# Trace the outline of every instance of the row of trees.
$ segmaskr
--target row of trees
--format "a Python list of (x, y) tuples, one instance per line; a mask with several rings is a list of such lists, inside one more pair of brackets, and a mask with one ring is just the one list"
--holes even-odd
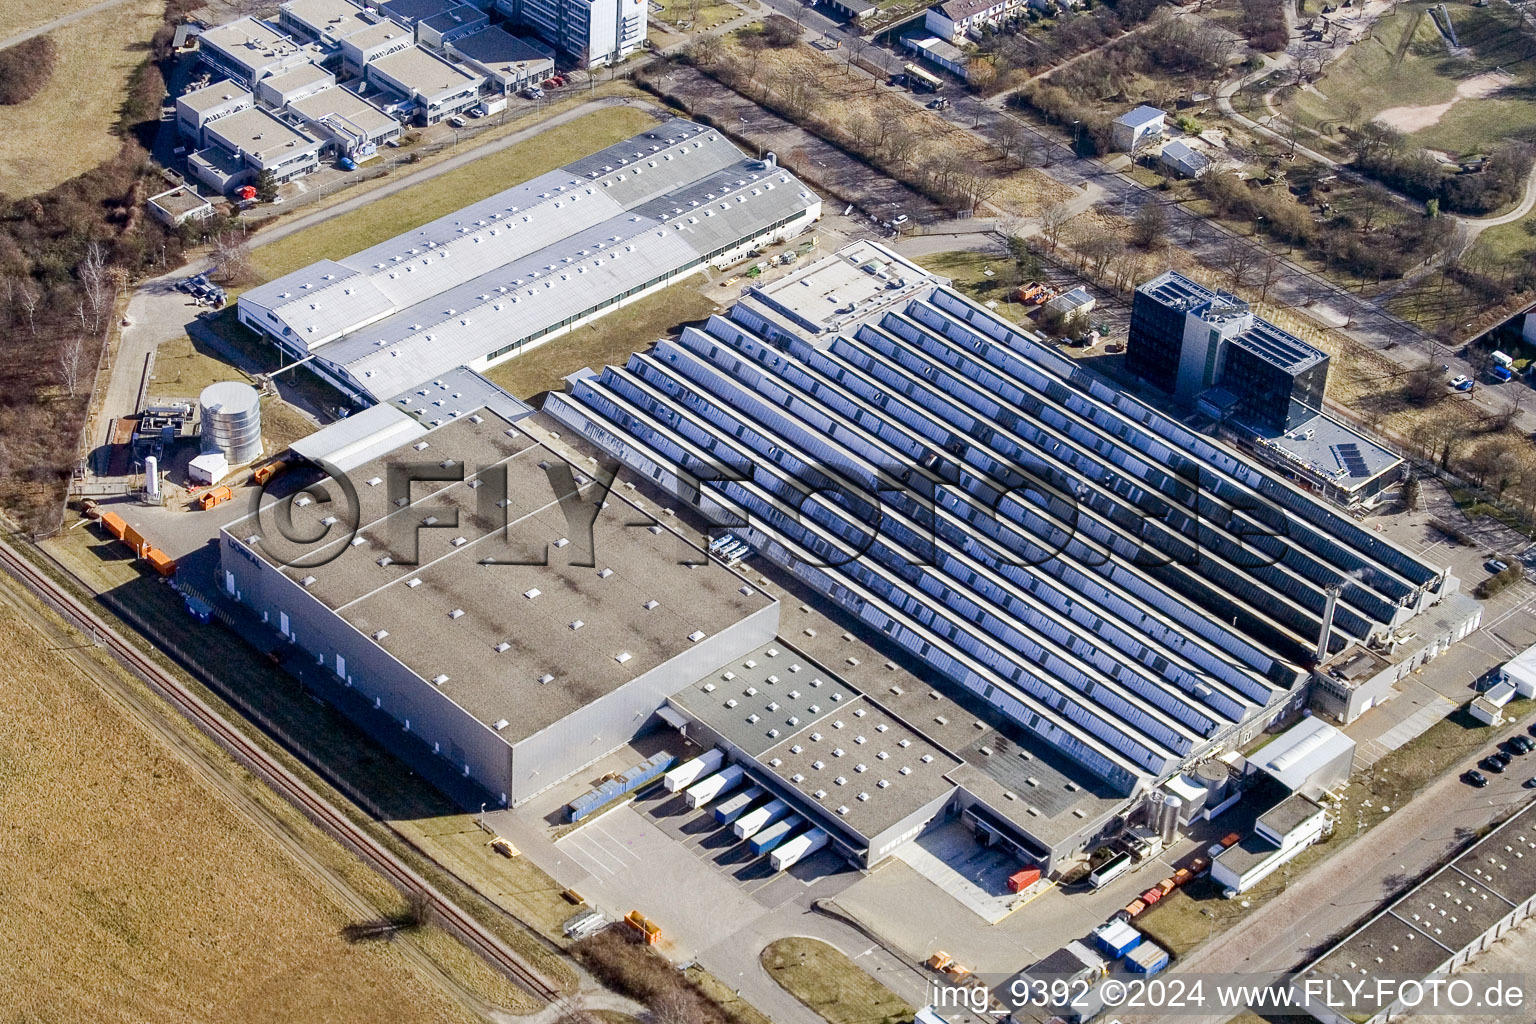
[[(948, 146), (935, 146), (912, 129), (909, 110), (892, 104), (874, 114), (857, 113), (844, 119), (828, 116), (828, 95), (817, 84), (797, 75), (779, 74), (756, 58), (760, 51), (749, 47), (740, 54), (717, 44), (692, 45), (685, 56), (698, 68), (735, 91), (776, 112), (832, 144), (859, 157), (882, 172), (954, 210), (972, 210), (994, 196), (1003, 182), (987, 169)], [(665, 66), (659, 62), (648, 67), (640, 80), (665, 95)], [(795, 167), (796, 172), (815, 179), (813, 168)], [(1028, 148), (1020, 141), (1015, 152), (1021, 154)]]

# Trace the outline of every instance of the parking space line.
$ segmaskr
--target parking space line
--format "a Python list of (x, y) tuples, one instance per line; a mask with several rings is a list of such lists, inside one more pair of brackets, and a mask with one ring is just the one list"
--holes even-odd
[(602, 825), (594, 823), (595, 827), (609, 840), (609, 844), (604, 844), (604, 850), (627, 867), (630, 862), (639, 863), (643, 858), (624, 843), (609, 832)]
[[(607, 853), (600, 844), (595, 843), (579, 831), (566, 838), (572, 848), (573, 854), (580, 853), (588, 861), (594, 864), (602, 871), (610, 875), (616, 875), (619, 870), (609, 867), (601, 857), (606, 854), (609, 859), (618, 860), (619, 868), (627, 868), (628, 864)], [(594, 847), (595, 851), (587, 848)]]

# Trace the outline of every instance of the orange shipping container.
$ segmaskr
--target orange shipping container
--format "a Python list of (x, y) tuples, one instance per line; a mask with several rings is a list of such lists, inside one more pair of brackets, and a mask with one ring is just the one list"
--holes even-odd
[(1143, 901), (1138, 899), (1129, 904), (1125, 909), (1126, 914), (1130, 917), (1134, 917), (1146, 909), (1146, 905)]
[(1223, 847), (1229, 848), (1239, 842), (1242, 837), (1237, 833), (1230, 833), (1220, 841)]
[(177, 566), (175, 561), (158, 548), (150, 548), (144, 555), (145, 559), (156, 572), (165, 577), (170, 577), (175, 574)]
[(1181, 886), (1187, 882), (1191, 876), (1191, 871), (1187, 868), (1178, 868), (1172, 877), (1173, 882), (1177, 886)]
[(1176, 887), (1176, 883), (1174, 879), (1170, 877), (1162, 880), (1158, 883), (1158, 887), (1163, 895), (1167, 895)]
[(228, 486), (221, 485), (210, 489), (199, 496), (198, 502), (200, 510), (208, 510), (223, 502), (231, 499), (233, 495)]
[(287, 467), (287, 462), (282, 459), (275, 459), (255, 469), (252, 475), (253, 482), (258, 486), (266, 484), (269, 480)]
[(101, 516), (101, 523), (108, 533), (116, 539), (122, 539), (124, 532), (127, 528), (127, 524), (116, 513), (108, 512)]
[(133, 527), (125, 525), (121, 539), (138, 555), (142, 556), (151, 546), (147, 540)]
[(1019, 871), (1010, 876), (1008, 880), (1009, 892), (1018, 893), (1039, 881), (1041, 874), (1039, 868), (1031, 867)]

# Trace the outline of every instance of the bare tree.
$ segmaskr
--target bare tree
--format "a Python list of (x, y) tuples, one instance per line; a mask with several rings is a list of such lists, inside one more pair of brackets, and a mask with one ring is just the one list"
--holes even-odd
[(100, 330), (101, 324), (115, 297), (115, 291), (112, 271), (107, 262), (107, 249), (97, 241), (88, 244), (81, 262), (77, 265), (76, 272), (85, 294), (84, 306), (86, 329), (93, 333)]
[(1018, 162), (1017, 157), (1019, 139), (1022, 133), (1017, 125), (1011, 118), (1003, 117), (998, 120), (994, 136), (994, 146), (1005, 160)]
[(884, 148), (890, 159), (899, 167), (904, 167), (910, 164), (920, 145), (918, 138), (911, 132), (903, 128), (899, 127), (885, 139)]
[(1107, 265), (1124, 250), (1124, 242), (1117, 235), (1105, 228), (1094, 226), (1088, 230), (1074, 243), (1074, 247), (1082, 258), (1086, 267), (1091, 267), (1091, 274), (1095, 280), (1103, 280)]
[(1268, 293), (1283, 269), (1283, 262), (1276, 254), (1267, 253), (1258, 260), (1256, 269), (1261, 302), (1267, 301)]
[(1041, 234), (1053, 251), (1057, 248), (1061, 233), (1067, 222), (1071, 220), (1073, 214), (1069, 205), (1065, 202), (1050, 203), (1042, 209), (1040, 215)]
[(849, 35), (843, 43), (845, 62), (845, 75), (850, 74), (852, 66), (862, 57), (872, 44), (870, 40), (861, 36)]
[(693, 40), (688, 49), (689, 56), (695, 64), (706, 68), (713, 67), (718, 64), (724, 52), (724, 44), (718, 36), (710, 35), (700, 35)]
[(1132, 243), (1147, 251), (1163, 247), (1165, 242), (1168, 224), (1168, 214), (1162, 203), (1154, 199), (1143, 203), (1132, 218), (1130, 236)]
[(215, 276), (226, 282), (235, 282), (243, 278), (250, 269), (251, 253), (246, 236), (240, 232), (229, 231), (220, 234), (213, 241), (209, 257)]
[(84, 368), (84, 356), (85, 352), (84, 335), (74, 334), (61, 346), (58, 357), (58, 366), (62, 383), (71, 398), (77, 396)]
[(35, 316), (42, 297), (41, 292), (35, 284), (28, 279), (24, 278), (17, 282), (15, 293), (17, 302), (21, 307), (27, 318), (30, 333), (34, 338), (37, 334)]
[(657, 996), (651, 1004), (651, 1020), (656, 1024), (703, 1024), (704, 1018), (697, 1000), (692, 998), (689, 991), (680, 987), (675, 987), (663, 992)]
[(1225, 271), (1234, 287), (1243, 286), (1255, 264), (1257, 257), (1255, 248), (1241, 238), (1234, 237), (1229, 239), (1218, 255), (1217, 262), (1219, 268)]

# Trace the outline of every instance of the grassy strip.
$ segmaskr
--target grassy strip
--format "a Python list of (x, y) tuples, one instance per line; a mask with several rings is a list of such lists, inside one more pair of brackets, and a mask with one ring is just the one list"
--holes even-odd
[(562, 389), (562, 377), (586, 366), (599, 370), (606, 364), (623, 364), (632, 352), (643, 350), (660, 338), (676, 335), (684, 324), (704, 319), (720, 307), (698, 291), (703, 278), (690, 278), (613, 312), (487, 371), (487, 378), (520, 398), (529, 398), (543, 391)]
[(789, 937), (771, 942), (761, 953), (760, 960), (764, 968), (779, 985), (830, 1024), (898, 1024), (913, 1020), (914, 1009), (867, 973), (840, 951), (825, 942), (805, 937)]
[[(178, 595), (124, 560), (88, 528), (66, 532), (49, 549), (70, 571), (81, 573), (92, 592), (45, 560), (34, 559), (46, 573), (82, 597), (96, 599), (98, 612), (123, 633), (139, 632), (155, 642), (146, 651), (219, 713), (233, 721), (256, 720), (263, 726), (246, 732), (269, 753), (488, 928), (556, 985), (575, 990), (576, 974), (552, 947), (511, 921), (506, 907), (494, 905), (358, 804), (354, 797), (376, 807), (389, 807), (393, 818), (440, 818), (458, 811), (449, 801), (338, 712), (308, 700), (296, 680), (270, 663), (235, 633), (216, 625), (197, 633), (198, 665), (231, 667), (239, 673), (239, 685), (229, 690), (243, 694), (249, 706), (238, 710), (186, 671), (162, 649), (186, 638), (186, 615)], [(324, 778), (288, 751), (288, 746), (301, 750), (326, 774)], [(344, 780), (350, 792), (345, 795), (328, 780)], [(370, 871), (360, 861), (357, 870)]]
[(256, 249), (251, 262), (257, 274), (268, 280), (322, 259), (339, 259), (568, 163), (573, 160), (630, 137), (656, 122), (650, 114), (637, 107), (619, 106), (601, 110), (545, 130), (534, 137), (350, 211)]

